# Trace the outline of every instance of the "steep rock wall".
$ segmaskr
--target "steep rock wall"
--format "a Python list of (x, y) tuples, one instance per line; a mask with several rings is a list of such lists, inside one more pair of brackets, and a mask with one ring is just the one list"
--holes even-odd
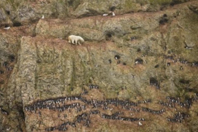
[[(197, 34), (198, 28), (197, 1), (188, 2), (170, 7), (167, 5), (174, 1), (166, 2), (166, 9), (161, 10), (156, 9), (157, 12), (138, 12), (132, 8), (122, 8), (118, 11), (117, 7), (123, 4), (127, 4), (127, 1), (117, 3), (115, 12), (117, 12), (115, 17), (110, 16), (102, 17), (101, 14), (109, 11), (103, 11), (99, 7), (105, 5), (112, 5), (112, 3), (104, 2), (98, 2), (98, 10), (95, 2), (84, 1), (83, 3), (77, 1), (70, 3), (72, 7), (71, 15), (83, 18), (71, 18), (59, 19), (51, 18), (39, 19), (40, 16), (31, 15), (32, 12), (28, 10), (25, 16), (33, 17), (19, 20), (25, 26), (13, 27), (9, 30), (1, 29), (1, 67), (0, 75), (1, 91), (0, 96), (2, 100), (0, 106), (1, 110), (0, 117), (0, 131), (25, 131), (29, 132), (48, 131), (158, 131), (197, 131), (197, 102), (198, 96), (197, 92), (198, 40)], [(75, 45), (69, 44), (67, 38), (69, 34), (74, 34), (82, 36), (85, 40), (84, 45)], [(163, 3), (150, 3), (142, 1), (145, 5), (149, 4), (149, 8), (153, 4), (160, 7)], [(46, 5), (50, 6), (53, 1), (43, 1)], [(87, 6), (93, 7), (87, 14)], [(32, 1), (32, 6), (40, 1)], [(140, 3), (133, 1), (128, 2), (138, 4)], [(57, 1), (56, 5), (61, 4)], [(86, 6), (85, 14), (83, 11)]]

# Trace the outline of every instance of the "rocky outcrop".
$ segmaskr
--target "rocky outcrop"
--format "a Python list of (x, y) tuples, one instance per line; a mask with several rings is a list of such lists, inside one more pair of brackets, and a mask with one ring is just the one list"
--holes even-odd
[[(197, 87), (198, 45), (197, 30), (198, 32), (198, 17), (196, 9), (197, 1), (188, 2), (171, 0), (167, 1), (131, 1), (127, 0), (121, 1), (117, 1), (95, 2), (87, 0), (83, 1), (65, 1), (42, 0), (38, 1), (29, 1), (29, 6), (23, 7), (25, 2), (21, 2), (17, 5), (3, 4), (0, 14), (1, 24), (5, 26), (13, 25), (9, 30), (1, 29), (0, 44), (1, 65), (0, 70), (0, 98), (3, 100), (0, 103), (0, 131), (22, 131), (26, 132), (63, 131), (147, 131), (197, 131), (197, 111), (198, 91)], [(73, 45), (68, 43), (67, 37), (72, 34), (82, 36), (85, 40), (84, 45)], [(114, 10), (116, 17), (110, 16), (103, 17), (102, 13), (107, 13)], [(13, 17), (12, 9), (14, 13), (15, 7), (18, 11)], [(5, 7), (8, 7), (10, 13), (6, 12)], [(40, 18), (44, 13), (45, 19)]]
[(140, 1), (132, 0), (116, 0), (98, 1), (86, 0), (82, 1), (78, 0), (72, 1), (74, 0), (58, 0), (60, 1), (54, 0), (31, 0), (27, 1), (23, 0), (2, 0), (0, 3), (0, 25), (3, 26), (10, 25), (15, 26), (19, 26), (33, 22), (38, 21), (44, 14), (46, 18), (62, 18), (60, 19), (71, 17), (80, 17), (100, 15), (104, 13), (108, 13), (115, 10), (116, 14), (123, 14), (131, 12), (148, 12), (164, 10), (171, 6), (185, 2), (190, 1), (194, 1), (192, 0), (138, 0)]

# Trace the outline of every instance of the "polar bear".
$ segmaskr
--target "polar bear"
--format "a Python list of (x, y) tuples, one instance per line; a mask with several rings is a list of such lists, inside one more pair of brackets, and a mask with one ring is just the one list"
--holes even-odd
[(84, 40), (81, 36), (71, 35), (68, 37), (69, 43), (75, 44), (79, 44), (79, 45), (84, 42)]

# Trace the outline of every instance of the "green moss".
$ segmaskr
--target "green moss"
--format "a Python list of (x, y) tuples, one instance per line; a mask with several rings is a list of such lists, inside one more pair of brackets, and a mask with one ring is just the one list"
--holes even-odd
[(142, 5), (147, 4), (149, 2), (146, 0), (138, 0), (137, 2), (141, 4)]
[(160, 5), (169, 4), (173, 1), (171, 0), (149, 0), (151, 4), (155, 5), (158, 4)]
[(132, 2), (130, 1), (132, 0), (126, 0), (124, 6), (125, 9), (128, 10), (132, 10), (136, 8), (135, 4)]
[(81, 61), (81, 65), (83, 68), (84, 74), (83, 72), (84, 79), (86, 84), (88, 84), (90, 79), (89, 79), (91, 75), (91, 73), (86, 70), (85, 62)]
[(70, 93), (74, 90), (73, 89), (75, 86), (76, 79), (74, 78), (76, 78), (76, 74), (75, 63), (75, 59), (73, 57), (72, 61), (73, 60), (72, 64), (73, 62), (72, 72), (70, 84), (70, 86), (68, 90), (69, 94)]
[(28, 0), (8, 0), (6, 1), (8, 5), (9, 4), (14, 8), (12, 9), (17, 10), (17, 9), (20, 5), (24, 5), (22, 4)]

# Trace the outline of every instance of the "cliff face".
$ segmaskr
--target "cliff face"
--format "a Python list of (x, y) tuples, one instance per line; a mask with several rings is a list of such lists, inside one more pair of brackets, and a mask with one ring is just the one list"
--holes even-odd
[[(82, 1), (78, 0), (61, 0), (57, 1), (51, 0), (22, 0), (8, 1), (4, 0), (0, 2), (0, 64), (0, 131), (21, 132), (68, 131), (106, 131), (111, 132), (122, 131), (126, 132), (133, 131), (183, 131), (188, 132), (197, 130), (198, 122), (198, 87), (198, 55), (198, 37), (197, 33), (198, 29), (198, 1), (172, 0), (143, 0), (139, 1), (131, 0), (96, 1), (86, 0)], [(80, 45), (75, 45), (68, 43), (67, 37), (72, 34), (82, 36), (85, 40), (84, 44)], [(103, 13), (108, 13), (113, 10), (117, 16), (102, 16)], [(12, 27), (7, 30), (3, 28), (10, 26)], [(40, 19), (43, 14), (45, 19)]]

